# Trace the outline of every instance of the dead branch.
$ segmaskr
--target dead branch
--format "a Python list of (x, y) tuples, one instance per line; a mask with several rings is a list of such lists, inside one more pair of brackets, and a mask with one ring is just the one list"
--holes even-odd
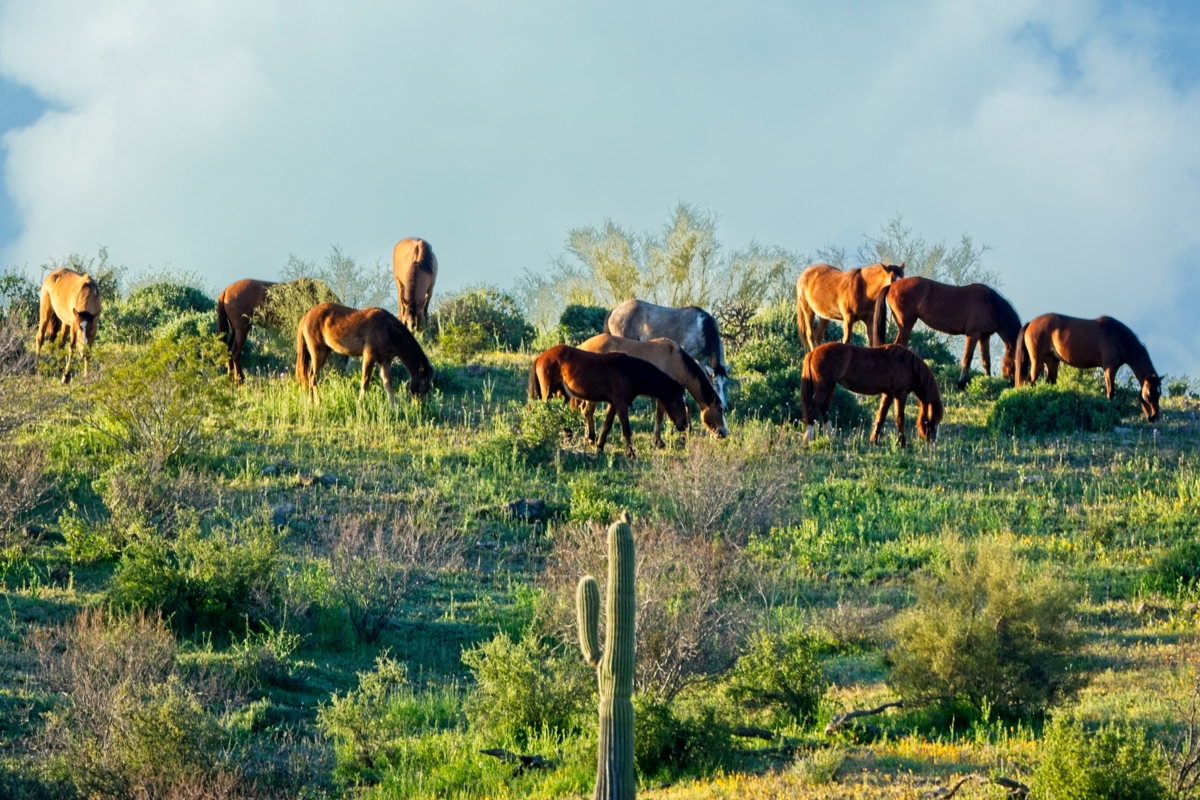
[(992, 778), (976, 773), (971, 773), (959, 779), (951, 788), (939, 787), (925, 793), (924, 797), (936, 798), (940, 800), (949, 800), (967, 783), (971, 781), (977, 781), (984, 784), (993, 783), (1006, 789), (1010, 797), (1017, 798), (1026, 798), (1030, 791), (1028, 786), (1015, 780), (1001, 776)]
[(749, 738), (758, 738), (767, 741), (771, 741), (775, 740), (776, 736), (772, 731), (765, 729), (749, 726), (740, 726), (735, 728), (733, 732), (735, 736)]
[(837, 715), (831, 719), (824, 731), (825, 735), (832, 735), (840, 731), (850, 721), (858, 718), (877, 715), (890, 708), (897, 707), (895, 708), (903, 707), (903, 701), (899, 700), (886, 703), (872, 709), (862, 710), (855, 710)]
[(513, 776), (519, 776), (528, 770), (553, 768), (553, 762), (540, 755), (527, 755), (517, 754), (503, 748), (491, 748), (481, 750), (480, 752), (494, 757), (505, 763), (514, 763)]

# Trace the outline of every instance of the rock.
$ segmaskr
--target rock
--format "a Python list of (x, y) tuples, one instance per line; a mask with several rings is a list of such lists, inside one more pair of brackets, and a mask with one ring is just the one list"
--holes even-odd
[(478, 364), (470, 364), (465, 367), (467, 374), (473, 377), (483, 377), (486, 373), (486, 367)]
[(338, 480), (337, 476), (327, 473), (320, 475), (319, 480), (324, 486), (333, 486), (337, 484)]
[(296, 506), (292, 503), (284, 503), (276, 506), (272, 510), (272, 518), (273, 522), (276, 527), (281, 527), (285, 526), (290, 518), (296, 512)]
[(527, 522), (531, 522), (544, 520), (546, 515), (546, 502), (542, 499), (519, 499), (507, 504), (506, 509), (516, 520)]
[(43, 526), (35, 524), (26, 524), (23, 529), (23, 531), (26, 537), (33, 540), (38, 541), (42, 540), (45, 536), (46, 531)]
[(262, 469), (262, 475), (267, 477), (274, 476), (278, 474), (278, 470), (276, 466), (272, 465), (268, 465)]
[(1112, 431), (1116, 434), (1122, 435), (1132, 433), (1132, 428), (1119, 426), (1115, 426)]

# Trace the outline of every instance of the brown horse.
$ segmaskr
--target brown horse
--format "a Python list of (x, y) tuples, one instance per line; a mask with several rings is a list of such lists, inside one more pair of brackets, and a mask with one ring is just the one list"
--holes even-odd
[(36, 353), (39, 357), (44, 340), (48, 337), (59, 346), (65, 337), (69, 342), (66, 362), (62, 378), (64, 384), (70, 381), (72, 355), (77, 346), (84, 361), (84, 375), (87, 376), (90, 363), (90, 347), (95, 338), (101, 307), (101, 297), (98, 285), (92, 277), (67, 268), (59, 268), (48, 274), (41, 285), (39, 324), (36, 340)]
[(935, 376), (923, 360), (908, 348), (895, 344), (876, 347), (862, 347), (841, 343), (827, 343), (808, 353), (804, 360), (801, 390), (801, 401), (806, 429), (804, 441), (812, 440), (814, 433), (814, 421), (819, 415), (829, 430), (828, 413), (836, 385), (840, 384), (852, 392), (865, 395), (883, 394), (870, 439), (875, 444), (894, 398), (897, 404), (896, 419), (899, 446), (907, 446), (905, 431), (905, 407), (908, 393), (916, 394), (920, 404), (917, 426), (921, 438), (935, 442), (938, 428), (943, 415), (943, 407)]
[(980, 283), (957, 286), (915, 276), (903, 278), (883, 287), (876, 302), (872, 338), (874, 344), (882, 343), (886, 335), (887, 309), (891, 309), (899, 329), (895, 344), (907, 345), (913, 328), (919, 319), (930, 328), (943, 333), (966, 336), (966, 344), (958, 386), (962, 388), (966, 386), (969, 367), (978, 342), (984, 373), (991, 375), (990, 336), (997, 333), (1006, 346), (1000, 371), (1005, 379), (1014, 380), (1015, 349), (1021, 324), (1017, 313), (1011, 304), (996, 291)]
[(240, 280), (225, 288), (218, 297), (216, 306), (218, 330), (230, 351), (228, 370), (236, 383), (243, 383), (242, 354), (250, 330), (256, 322), (268, 328), (278, 328), (284, 324), (277, 309), (272, 307), (281, 300), (281, 294), (285, 292), (289, 295), (285, 300), (301, 299), (304, 308), (324, 302), (339, 302), (337, 296), (324, 282), (308, 278), (300, 278), (283, 284), (249, 279)]
[(295, 379), (312, 394), (314, 402), (320, 402), (316, 382), (330, 351), (353, 357), (361, 357), (363, 364), (360, 398), (364, 397), (373, 367), (377, 365), (390, 403), (395, 406), (395, 395), (390, 376), (390, 363), (398, 357), (410, 373), (409, 392), (415, 396), (424, 396), (432, 387), (432, 366), (413, 335), (403, 323), (388, 311), (377, 307), (359, 310), (333, 303), (323, 303), (309, 310), (299, 324), (297, 335), (297, 358)]
[(1087, 320), (1055, 314), (1046, 314), (1035, 318), (1022, 328), (1019, 335), (1016, 359), (1017, 386), (1023, 385), (1026, 380), (1035, 384), (1045, 367), (1047, 383), (1056, 383), (1060, 362), (1081, 369), (1103, 368), (1107, 395), (1110, 401), (1114, 395), (1116, 373), (1122, 365), (1129, 365), (1140, 385), (1139, 403), (1148, 421), (1155, 422), (1160, 414), (1161, 378), (1156, 372), (1146, 348), (1127, 326), (1115, 319), (1108, 317)]
[[(701, 408), (701, 419), (706, 428), (718, 438), (724, 438), (728, 433), (723, 412), (723, 406), (705, 370), (672, 339), (662, 338), (640, 341), (604, 334), (599, 334), (579, 344), (579, 349), (594, 353), (623, 352), (650, 363), (679, 383), (690, 393)], [(654, 431), (654, 444), (658, 447), (664, 446), (660, 433), (665, 410), (661, 400), (656, 407)]]
[(595, 439), (594, 410), (597, 402), (607, 402), (609, 406), (597, 443), (597, 451), (602, 452), (615, 416), (619, 417), (628, 457), (635, 458), (628, 415), (629, 407), (637, 396), (650, 396), (661, 402), (677, 429), (681, 432), (687, 430), (689, 419), (682, 385), (648, 362), (621, 352), (594, 353), (559, 344), (541, 353), (535, 360), (529, 373), (528, 398), (545, 400), (556, 397), (586, 401), (587, 442)]
[(399, 307), (399, 318), (413, 330), (423, 329), (426, 325), (428, 308), (438, 270), (437, 260), (428, 242), (419, 238), (406, 238), (396, 244), (393, 253), (393, 270), (398, 293)]
[[(867, 328), (870, 337), (877, 298), (884, 288), (904, 276), (904, 264), (890, 265), (879, 263), (844, 272), (827, 264), (813, 264), (802, 272), (796, 283), (797, 321), (801, 341), (809, 353), (822, 342), (830, 319), (839, 320), (843, 327), (843, 343), (850, 343), (854, 323), (861, 321)], [(814, 333), (813, 316), (819, 320)]]

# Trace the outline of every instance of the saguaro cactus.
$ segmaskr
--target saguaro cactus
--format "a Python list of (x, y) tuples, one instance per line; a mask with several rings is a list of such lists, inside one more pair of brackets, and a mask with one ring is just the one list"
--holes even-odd
[(589, 575), (581, 578), (577, 590), (577, 611), (581, 651), (588, 664), (597, 668), (600, 699), (598, 761), (594, 800), (634, 800), (636, 789), (634, 754), (634, 714), (631, 700), (635, 662), (635, 550), (628, 512), (623, 512), (621, 520), (608, 528), (608, 570), (605, 651), (601, 654), (598, 641), (599, 589), (596, 579)]

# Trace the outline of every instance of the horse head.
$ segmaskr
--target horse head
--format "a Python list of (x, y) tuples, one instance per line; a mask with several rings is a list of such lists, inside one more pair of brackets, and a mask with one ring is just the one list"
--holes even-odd
[(729, 378), (727, 371), (723, 365), (719, 364), (715, 366), (709, 366), (708, 369), (714, 389), (719, 399), (722, 410), (727, 406), (727, 386)]
[(706, 428), (718, 438), (724, 438), (728, 435), (728, 431), (723, 412), (723, 405), (719, 402), (702, 407), (701, 412), (701, 419)]
[(663, 398), (663, 404), (668, 415), (679, 432), (683, 432), (688, 429), (690, 418), (686, 403), (682, 386), (679, 386), (678, 391), (670, 393), (667, 397)]
[(1152, 372), (1143, 380), (1139, 400), (1143, 412), (1149, 422), (1156, 422), (1160, 415), (1159, 401), (1161, 396), (1161, 377)]
[(905, 262), (901, 262), (899, 265), (891, 264), (881, 264), (881, 266), (887, 274), (885, 281), (885, 285), (889, 285), (894, 282), (905, 277)]
[(410, 372), (410, 378), (408, 386), (408, 390), (410, 394), (416, 397), (422, 397), (428, 394), (433, 388), (433, 379), (432, 370), (427, 366), (418, 367), (415, 372)]
[(1016, 368), (1015, 367), (1015, 356), (1016, 346), (1010, 346), (1006, 345), (1002, 359), (1001, 366), (1001, 374), (1004, 379), (1015, 383)]
[(917, 424), (918, 432), (922, 438), (930, 442), (936, 442), (939, 427), (943, 414), (943, 410), (940, 404), (922, 402)]

